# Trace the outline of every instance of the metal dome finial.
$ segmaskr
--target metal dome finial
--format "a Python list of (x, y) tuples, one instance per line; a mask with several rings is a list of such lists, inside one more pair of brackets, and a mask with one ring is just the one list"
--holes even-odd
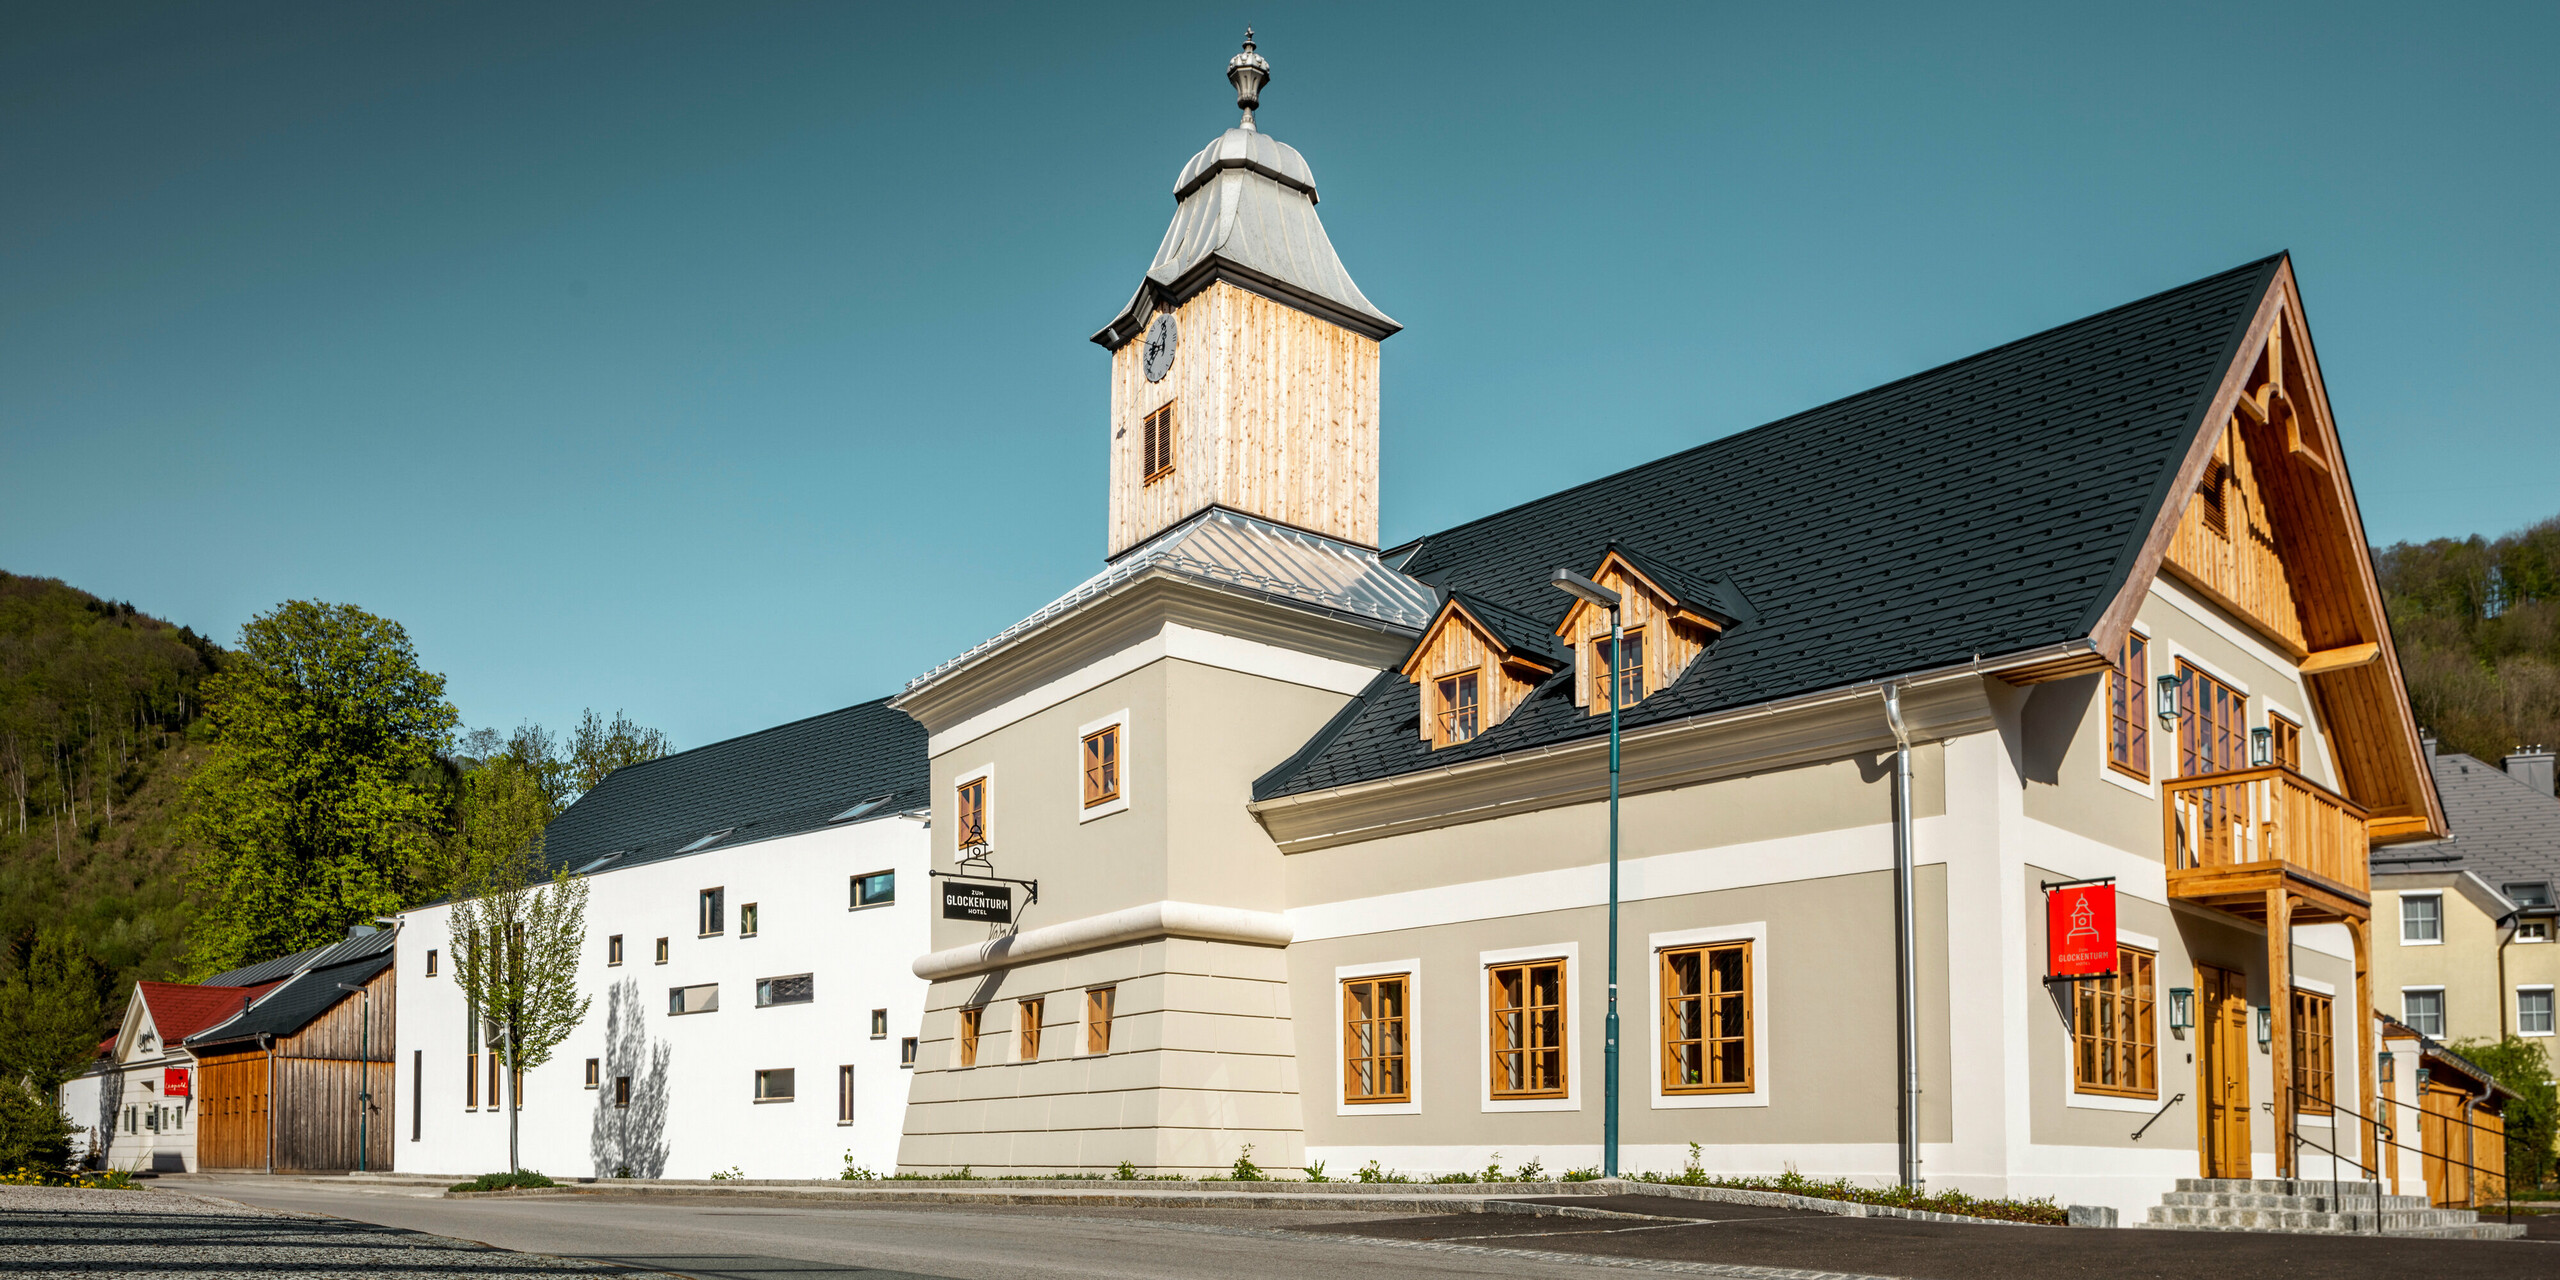
[(1254, 130), (1253, 112), (1259, 103), (1259, 92), (1270, 80), (1269, 62), (1257, 53), (1253, 30), (1248, 26), (1241, 51), (1230, 59), (1226, 75), (1235, 88), (1237, 105), (1244, 111), (1240, 128)]

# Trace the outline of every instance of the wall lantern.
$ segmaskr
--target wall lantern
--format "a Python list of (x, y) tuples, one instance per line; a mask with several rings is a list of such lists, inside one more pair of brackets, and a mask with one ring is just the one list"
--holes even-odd
[(2194, 1027), (2194, 993), (2192, 988), (2182, 987), (2173, 987), (2168, 990), (2169, 1002), (2169, 1027), (2174, 1032), (2182, 1032)]
[(2270, 1050), (2272, 1039), (2272, 1013), (2271, 1006), (2254, 1006), (2253, 1013), (2253, 1021), (2257, 1045), (2263, 1053)]
[(2164, 674), (2155, 680), (2157, 716), (2165, 722), (2175, 722), (2180, 714), (2182, 678), (2175, 674)]
[(2379, 1083), (2388, 1085), (2395, 1082), (2396, 1070), (2396, 1055), (2387, 1049), (2378, 1053), (2377, 1074)]
[(2431, 1076), (2431, 1069), (2421, 1064), (2415, 1074), (2416, 1084), (2422, 1090), (2429, 1084)]
[(2267, 727), (2259, 727), (2251, 730), (2251, 765), (2262, 767), (2272, 763), (2272, 729)]

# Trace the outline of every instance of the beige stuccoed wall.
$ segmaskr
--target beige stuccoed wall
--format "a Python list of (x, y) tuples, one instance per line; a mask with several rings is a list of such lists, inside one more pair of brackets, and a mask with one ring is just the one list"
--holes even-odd
[[(2503, 988), (2498, 977), (2500, 929), (2495, 921), (2506, 907), (2472, 877), (2456, 873), (2395, 875), (2379, 878), (2375, 892), (2376, 940), (2373, 971), (2376, 1003), (2386, 1014), (2401, 1015), (2403, 987), (2440, 985), (2446, 993), (2445, 1040), (2496, 1039), (2504, 1028), (2516, 1030), (2515, 990), (2520, 986), (2560, 985), (2560, 944), (2518, 942), (2505, 947), (2506, 973)], [(2439, 945), (2411, 945), (2402, 940), (2401, 896), (2413, 892), (2440, 893), (2443, 905), (2443, 942)], [(2560, 1066), (2560, 1047), (2552, 1037), (2537, 1037), (2547, 1054)]]
[[(1893, 1144), (1896, 1132), (1896, 997), (1891, 875), (1881, 871), (1622, 903), (1622, 1141), (1629, 1147), (1686, 1144)], [(1601, 906), (1541, 913), (1525, 902), (1521, 915), (1302, 942), (1289, 950), (1309, 1148), (1452, 1148), (1451, 1169), (1479, 1148), (1498, 1147), (1513, 1163), (1551, 1149), (1595, 1148), (1601, 1136), (1606, 914)], [(1656, 1044), (1649, 934), (1752, 922), (1766, 925), (1766, 940), (1754, 956), (1755, 981), (1767, 1012), (1766, 1105), (1657, 1109), (1652, 1102)], [(1578, 944), (1570, 994), (1582, 1007), (1569, 1070), (1579, 1081), (1574, 1110), (1489, 1112), (1483, 1071), (1482, 952), (1564, 942)], [(1335, 1062), (1339, 967), (1418, 959), (1414, 1011), (1416, 1114), (1391, 1114), (1340, 1105), (1341, 1073)], [(1917, 875), (1921, 990), (1923, 1141), (1949, 1138), (1945, 869), (1928, 864)]]
[[(1605, 801), (1562, 806), (1288, 855), (1286, 862), (1290, 906), (1299, 907), (1605, 862), (1607, 857)], [(1886, 752), (1626, 796), (1621, 801), (1621, 858), (1625, 860), (1872, 826), (1891, 821), (1892, 753)], [(1943, 744), (1916, 744), (1913, 754), (1915, 821), (1945, 813)]]

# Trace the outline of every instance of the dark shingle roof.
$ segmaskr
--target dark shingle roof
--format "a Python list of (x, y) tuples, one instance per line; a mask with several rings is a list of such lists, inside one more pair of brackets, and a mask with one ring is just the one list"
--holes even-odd
[(2560, 799), (2514, 777), (2499, 766), (2459, 752), (2438, 752), (2431, 757), (2432, 772), (2453, 839), (2386, 847), (2375, 851), (2370, 864), (2376, 874), (2471, 870), (2493, 887), (2538, 881), (2560, 885)]
[[(707, 848), (785, 837), (828, 826), (837, 815), (868, 799), (887, 797), (865, 820), (916, 809), (926, 805), (930, 778), (926, 734), (920, 724), (880, 699), (617, 770), (576, 802), (546, 829), (547, 863), (601, 873), (669, 856), (714, 832), (733, 827), (735, 832)], [(611, 852), (623, 855), (599, 866), (596, 861)]]
[(1560, 668), (1570, 663), (1570, 651), (1553, 632), (1553, 621), (1544, 623), (1467, 592), (1452, 592), (1452, 599), (1479, 621), (1504, 647), (1551, 668)]
[(262, 1035), (284, 1037), (302, 1030), (352, 993), (337, 989), (340, 983), (360, 986), (393, 964), (393, 956), (386, 951), (339, 960), (310, 968), (255, 1000), (238, 1016), (190, 1037), (189, 1043), (198, 1046), (249, 1039)]
[[(1724, 634), (1678, 681), (1628, 711), (1630, 728), (2087, 637), (2124, 582), (2282, 257), (2272, 257), (1424, 538), (1387, 556), (1410, 575), (1555, 626), (1570, 601), (1548, 583), (1558, 565), (1588, 572), (1614, 540), (1641, 549), (1644, 562), (1687, 583), (1727, 582), (1758, 615)], [(1301, 752), (1256, 783), (1256, 799), (1309, 792), (1606, 732), (1606, 721), (1572, 705), (1569, 678), (1550, 679), (1502, 724), (1463, 745), (1432, 751), (1417, 731), (1419, 690), (1406, 680), (1379, 680)]]
[(390, 952), (394, 946), (395, 932), (383, 927), (352, 934), (346, 939), (267, 961), (213, 975), (205, 979), (201, 986), (248, 986), (277, 981), (310, 967)]

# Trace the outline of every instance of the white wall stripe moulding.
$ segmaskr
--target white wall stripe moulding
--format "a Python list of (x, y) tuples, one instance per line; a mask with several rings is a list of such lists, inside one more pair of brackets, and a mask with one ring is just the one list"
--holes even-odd
[(1170, 936), (1275, 947), (1287, 946), (1293, 939), (1289, 920), (1276, 913), (1167, 900), (1027, 930), (989, 941), (925, 954), (913, 963), (916, 977), (939, 981), (1080, 951)]

